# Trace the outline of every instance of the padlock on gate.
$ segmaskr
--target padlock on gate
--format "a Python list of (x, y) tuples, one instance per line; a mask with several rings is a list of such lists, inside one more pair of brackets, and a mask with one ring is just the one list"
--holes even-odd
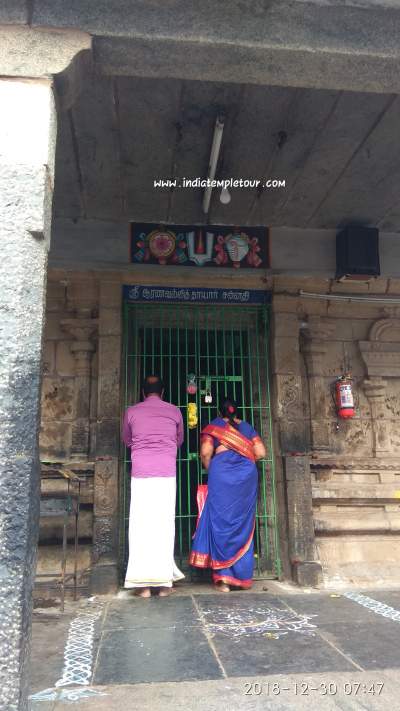
[(204, 400), (206, 404), (212, 404), (213, 400), (211, 393), (212, 392), (208, 389), (207, 389)]

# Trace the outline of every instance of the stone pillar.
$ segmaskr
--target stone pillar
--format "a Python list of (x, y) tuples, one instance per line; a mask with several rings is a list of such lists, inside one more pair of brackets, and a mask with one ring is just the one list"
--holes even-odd
[(50, 237), (56, 130), (56, 116), (51, 77), (67, 68), (77, 52), (91, 49), (91, 36), (79, 31), (36, 30), (26, 26), (7, 25), (0, 27), (0, 235), (1, 253), (0, 276), (0, 535), (0, 711), (25, 711), (28, 707), (27, 694), (32, 592), (34, 579), (37, 542), (40, 486), (38, 440), (40, 420), (40, 398), (42, 346), (47, 260)]
[(99, 308), (98, 373), (98, 395), (95, 474), (94, 483), (94, 518), (93, 565), (91, 587), (93, 594), (105, 594), (115, 591), (118, 586), (118, 530), (119, 526), (118, 515), (121, 399), (121, 346), (122, 326), (121, 321), (122, 291), (120, 282), (103, 281), (100, 285)]
[(285, 542), (285, 552), (287, 574), (292, 576), (299, 585), (314, 586), (319, 583), (322, 567), (314, 561), (315, 553), (314, 530), (309, 459), (305, 453), (309, 451), (309, 439), (304, 402), (302, 368), (300, 349), (300, 320), (297, 313), (274, 312), (273, 327), (272, 367), (279, 432), (279, 439), (283, 468), (283, 499), (286, 505), (285, 510), (281, 512), (281, 518), (285, 519), (285, 529), (281, 524), (281, 540)]
[(88, 317), (87, 313), (77, 312), (77, 318), (63, 320), (60, 325), (66, 333), (74, 338), (69, 348), (75, 357), (75, 419), (72, 430), (71, 457), (82, 460), (87, 458), (89, 453), (90, 423), (91, 364), (93, 354), (96, 348), (93, 339), (97, 331), (98, 321)]
[(391, 447), (390, 436), (390, 432), (386, 421), (384, 420), (386, 407), (385, 403), (386, 397), (386, 381), (380, 377), (372, 377), (364, 380), (363, 387), (371, 408), (373, 443), (373, 452), (374, 456), (390, 456)]
[(308, 450), (308, 441), (303, 403), (303, 394), (299, 347), (299, 334), (300, 322), (297, 314), (273, 312), (272, 370), (277, 408), (277, 414), (279, 430), (279, 443), (282, 454), (304, 452)]
[(40, 418), (41, 365), (47, 259), (50, 236), (51, 210), (54, 166), (56, 123), (51, 81), (0, 79), (0, 242), (1, 246), (0, 283), (0, 572), (0, 710), (11, 711), (27, 708), (27, 664), (29, 648), (32, 591), (35, 571), (39, 505), (39, 466), (38, 437)]
[(309, 456), (286, 456), (284, 460), (287, 494), (288, 518), (289, 552), (293, 578), (299, 585), (315, 587), (322, 581), (322, 568), (319, 562), (315, 561), (316, 552), (312, 500), (312, 491)]
[(323, 377), (323, 359), (329, 347), (329, 341), (335, 325), (328, 320), (317, 316), (312, 316), (303, 332), (304, 338), (302, 348), (305, 358), (308, 377), (310, 404), (311, 430), (311, 446), (314, 451), (328, 451), (330, 447), (330, 440), (329, 423), (326, 418), (329, 394), (326, 390), (326, 386)]

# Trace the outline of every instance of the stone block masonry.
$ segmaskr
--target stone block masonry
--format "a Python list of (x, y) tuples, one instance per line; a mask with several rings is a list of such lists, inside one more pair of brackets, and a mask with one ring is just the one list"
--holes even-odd
[[(316, 562), (322, 565), (325, 582), (336, 585), (352, 582), (369, 585), (373, 580), (398, 584), (399, 578), (395, 563), (400, 544), (400, 502), (399, 498), (400, 470), (400, 439), (398, 432), (400, 385), (398, 358), (400, 343), (400, 310), (396, 304), (373, 303), (374, 296), (395, 295), (396, 280), (380, 278), (369, 283), (336, 284), (333, 280), (311, 283), (309, 278), (279, 276), (274, 279), (273, 316), (274, 320), (273, 367), (273, 384), (276, 394), (274, 409), (278, 435), (278, 453), (283, 456), (285, 467), (289, 540), (289, 554), (300, 561), (293, 571), (298, 582), (309, 584), (318, 579), (318, 569), (307, 563)], [(349, 421), (337, 420), (332, 394), (334, 380), (348, 370), (352, 373), (357, 415)], [(322, 293), (368, 295), (368, 302), (310, 300), (298, 296), (301, 290)], [(308, 480), (310, 494), (294, 489), (292, 472), (298, 459), (305, 460), (309, 457), (311, 471), (306, 467), (300, 479), (303, 487)], [(303, 551), (305, 530), (311, 546), (314, 537), (314, 559), (311, 550)], [(297, 360), (294, 340), (299, 344)]]
[[(85, 536), (93, 541), (91, 552), (91, 590), (96, 593), (114, 592), (118, 582), (117, 558), (118, 554), (118, 486), (120, 439), (121, 343), (121, 309), (122, 287), (119, 281), (110, 282), (101, 273), (77, 272), (50, 272), (45, 337), (47, 359), (42, 388), (41, 455), (43, 460), (80, 461), (95, 461), (93, 508), (92, 526)], [(40, 567), (46, 566), (47, 549), (39, 547)]]
[(95, 437), (89, 435), (96, 415), (91, 407), (93, 391), (97, 389), (97, 376), (94, 359), (97, 348), (97, 336), (98, 284), (89, 275), (78, 278), (69, 277), (54, 281), (49, 279), (46, 304), (45, 353), (43, 373), (41, 431), (40, 439), (42, 459), (51, 461), (68, 460), (74, 455), (80, 456), (84, 459), (94, 455)]

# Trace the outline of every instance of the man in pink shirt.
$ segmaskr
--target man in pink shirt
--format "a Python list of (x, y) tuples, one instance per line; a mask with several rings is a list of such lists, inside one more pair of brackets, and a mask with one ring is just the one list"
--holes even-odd
[(131, 495), (129, 529), (129, 558), (125, 581), (125, 588), (138, 588), (140, 597), (151, 597), (151, 587), (160, 588), (159, 596), (165, 596), (171, 593), (173, 582), (185, 577), (176, 566), (174, 557), (176, 482), (176, 464), (177, 448), (182, 445), (184, 437), (183, 422), (180, 410), (172, 404), (163, 401), (164, 388), (159, 376), (150, 375), (145, 379), (143, 387), (144, 401), (127, 408), (124, 418), (122, 436), (125, 443), (131, 450)]

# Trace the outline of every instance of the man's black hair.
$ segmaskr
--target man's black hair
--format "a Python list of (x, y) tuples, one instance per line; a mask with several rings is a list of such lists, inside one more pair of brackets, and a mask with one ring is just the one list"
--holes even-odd
[(145, 378), (143, 385), (143, 392), (146, 397), (151, 394), (157, 394), (161, 396), (164, 389), (164, 385), (160, 377), (156, 375), (150, 375)]

